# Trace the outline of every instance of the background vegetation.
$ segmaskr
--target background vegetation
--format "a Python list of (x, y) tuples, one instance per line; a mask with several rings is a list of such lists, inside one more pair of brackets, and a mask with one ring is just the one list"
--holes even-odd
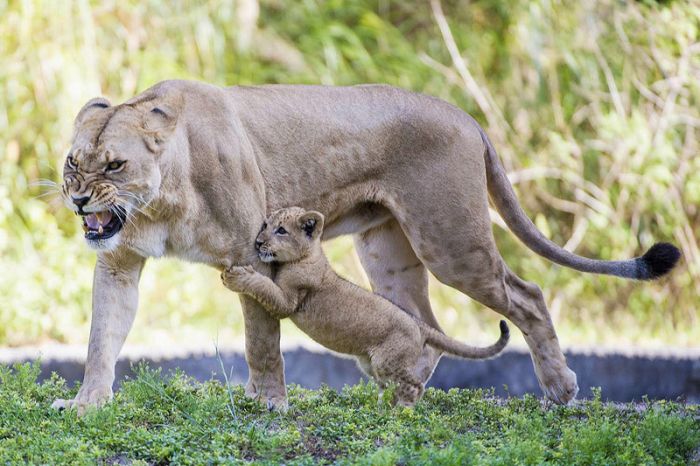
[(245, 397), (241, 386), (227, 388), (214, 380), (199, 384), (181, 374), (166, 380), (158, 373), (142, 367), (137, 378), (124, 384), (112, 403), (79, 419), (74, 411), (60, 412), (46, 408), (54, 398), (74, 395), (58, 377), (37, 385), (38, 365), (16, 366), (14, 373), (7, 367), (0, 367), (0, 446), (0, 464), (251, 464), (277, 464), (452, 465), (593, 465), (674, 465), (695, 464), (700, 458), (700, 413), (698, 406), (664, 402), (617, 405), (602, 403), (599, 394), (591, 401), (579, 401), (573, 406), (544, 406), (536, 397), (497, 399), (487, 390), (428, 390), (415, 409), (392, 409), (385, 398), (377, 405), (378, 392), (375, 384), (358, 384), (339, 393), (327, 387), (314, 391), (291, 387), (289, 413), (269, 413), (264, 406)]
[[(504, 0), (410, 2), (381, 0), (282, 0), (134, 1), (0, 0), (0, 327), (0, 344), (17, 345), (53, 340), (76, 343), (87, 339), (93, 254), (84, 247), (79, 223), (56, 198), (42, 197), (42, 188), (31, 184), (41, 179), (60, 181), (62, 161), (69, 144), (73, 117), (87, 99), (101, 94), (120, 102), (161, 80), (171, 78), (199, 79), (222, 85), (270, 83), (317, 83), (340, 85), (379, 81), (442, 97), (471, 113), (486, 127), (507, 167), (525, 208), (545, 234), (568, 249), (584, 255), (610, 259), (637, 256), (657, 240), (672, 241), (682, 249), (684, 259), (672, 276), (658, 283), (644, 284), (577, 273), (555, 266), (529, 252), (494, 218), (498, 245), (509, 265), (525, 278), (541, 284), (564, 344), (629, 344), (690, 346), (700, 341), (698, 298), (700, 287), (700, 252), (697, 239), (700, 226), (700, 162), (697, 133), (700, 122), (700, 5), (699, 1), (655, 2)], [(163, 259), (148, 265), (141, 286), (141, 307), (130, 343), (176, 339), (238, 341), (243, 321), (235, 298), (220, 286), (216, 271)], [(440, 320), (453, 335), (479, 342), (490, 341), (499, 317), (450, 289), (435, 284), (431, 296)], [(360, 283), (364, 280), (348, 237), (328, 244), (328, 251), (340, 271)]]

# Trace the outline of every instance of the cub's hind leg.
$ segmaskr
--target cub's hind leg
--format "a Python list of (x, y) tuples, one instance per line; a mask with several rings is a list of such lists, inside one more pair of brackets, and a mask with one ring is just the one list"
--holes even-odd
[(374, 380), (378, 387), (378, 401), (381, 402), (386, 385), (385, 381), (380, 378), (377, 373), (373, 366), (369, 357), (365, 356), (358, 356), (357, 361), (358, 365), (362, 371), (364, 373), (369, 377)]
[(404, 367), (397, 367), (393, 368), (387, 368), (377, 369), (381, 378), (393, 382), (397, 385), (395, 393), (394, 402), (395, 405), (406, 407), (413, 407), (422, 396), (424, 392), (424, 385), (420, 379), (408, 368)]
[(424, 391), (424, 382), (414, 371), (415, 366), (421, 354), (422, 340), (419, 336), (419, 332), (416, 327), (415, 332), (395, 334), (394, 338), (390, 339), (372, 356), (371, 361), (379, 379), (397, 384), (394, 400), (394, 404), (411, 408), (420, 398)]

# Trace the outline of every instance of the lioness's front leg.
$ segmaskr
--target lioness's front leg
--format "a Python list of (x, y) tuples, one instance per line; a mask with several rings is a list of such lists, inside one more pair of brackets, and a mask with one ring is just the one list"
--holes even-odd
[(280, 349), (280, 328), (279, 319), (274, 316), (257, 300), (243, 292), (246, 287), (242, 278), (251, 274), (252, 267), (237, 267), (233, 266), (222, 273), (222, 281), (226, 287), (233, 291), (238, 292), (241, 300), (245, 325), (245, 337), (246, 359), (249, 369), (249, 376), (245, 390), (246, 396), (256, 399), (261, 399), (266, 401), (268, 409), (273, 410), (286, 411), (288, 407), (286, 396), (286, 388), (284, 374), (284, 362)]
[(78, 415), (82, 415), (88, 407), (101, 405), (110, 400), (112, 396), (112, 386), (114, 381), (116, 360), (133, 322), (138, 304), (138, 283), (145, 259), (134, 254), (120, 251), (112, 253), (100, 254), (96, 264), (93, 283), (93, 307), (88, 350), (83, 383), (74, 400), (57, 399), (51, 406), (55, 408), (77, 408)]
[(249, 376), (245, 391), (246, 396), (267, 401), (268, 409), (273, 410), (286, 411), (288, 406), (286, 396), (286, 388), (284, 374), (284, 362), (280, 348), (280, 321), (274, 317), (256, 301), (247, 295), (240, 294), (245, 324), (245, 337), (246, 359), (249, 370)]
[(232, 291), (249, 295), (257, 301), (275, 317), (279, 319), (288, 317), (295, 312), (298, 304), (298, 298), (295, 292), (286, 293), (276, 284), (269, 278), (257, 272), (250, 266), (232, 266), (224, 271), (221, 275), (223, 284)]

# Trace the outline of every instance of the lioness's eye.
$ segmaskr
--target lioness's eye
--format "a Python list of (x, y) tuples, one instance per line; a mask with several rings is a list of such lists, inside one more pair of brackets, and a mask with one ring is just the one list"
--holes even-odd
[(125, 163), (125, 161), (113, 161), (109, 163), (108, 163), (106, 167), (107, 172), (108, 171), (115, 171), (121, 168)]
[(286, 229), (280, 226), (280, 228), (279, 226), (275, 232), (275, 233), (279, 235), (286, 235), (287, 233)]

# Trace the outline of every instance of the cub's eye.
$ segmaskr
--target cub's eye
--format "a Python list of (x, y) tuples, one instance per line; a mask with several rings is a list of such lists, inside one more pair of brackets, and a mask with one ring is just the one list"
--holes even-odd
[(266, 230), (268, 225), (266, 225), (268, 224), (264, 222), (262, 226), (260, 231), (262, 231)]
[(125, 162), (126, 161), (112, 161), (106, 165), (106, 171), (114, 171), (118, 170), (124, 166)]
[(69, 155), (66, 160), (66, 163), (68, 167), (72, 169), (76, 169), (76, 164), (74, 159), (73, 156)]
[(281, 235), (282, 236), (287, 235), (287, 232), (285, 228), (280, 226), (280, 227), (277, 228), (275, 232), (277, 235)]

